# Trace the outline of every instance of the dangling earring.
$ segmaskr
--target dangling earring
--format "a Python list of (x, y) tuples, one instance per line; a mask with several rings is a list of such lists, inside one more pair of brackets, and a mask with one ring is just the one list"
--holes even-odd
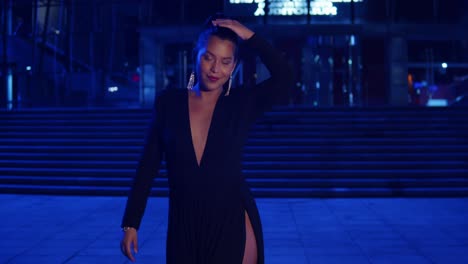
[(189, 81), (187, 87), (188, 90), (192, 90), (194, 85), (195, 77), (195, 75), (193, 71), (190, 76)]
[(231, 74), (229, 79), (227, 92), (226, 92), (225, 96), (229, 96), (232, 83), (232, 74)]

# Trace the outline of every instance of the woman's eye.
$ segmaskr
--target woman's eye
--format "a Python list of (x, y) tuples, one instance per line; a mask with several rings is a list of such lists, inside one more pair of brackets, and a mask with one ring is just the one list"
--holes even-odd
[(223, 61), (224, 66), (225, 65), (227, 65), (231, 64), (231, 61), (230, 60), (228, 61)]
[(205, 54), (204, 59), (208, 61), (212, 60), (212, 57), (208, 55), (206, 55)]

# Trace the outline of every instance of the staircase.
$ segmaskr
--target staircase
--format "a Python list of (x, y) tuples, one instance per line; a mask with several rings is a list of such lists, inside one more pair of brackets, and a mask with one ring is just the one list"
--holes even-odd
[[(252, 130), (245, 151), (244, 172), (256, 197), (331, 197), (468, 196), (468, 108), (409, 108), (337, 109), (291, 108), (284, 107), (267, 114)], [(52, 110), (0, 112), (0, 193), (121, 196), (127, 194), (141, 150), (150, 114), (150, 110)], [(163, 164), (161, 174), (155, 181), (152, 195), (163, 196), (168, 194), (166, 172)]]

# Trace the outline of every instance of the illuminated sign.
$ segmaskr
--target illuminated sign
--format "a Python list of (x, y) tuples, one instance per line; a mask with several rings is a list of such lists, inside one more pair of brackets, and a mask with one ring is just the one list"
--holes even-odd
[[(267, 9), (268, 11), (268, 16), (304, 16), (308, 14), (308, 0), (229, 0), (229, 4), (232, 6), (241, 6), (239, 5), (249, 6), (256, 5), (254, 9), (250, 8), (246, 10), (254, 11), (248, 15), (261, 16), (265, 16)], [(340, 8), (343, 8), (343, 5), (347, 4), (347, 5), (351, 4), (352, 0), (311, 0), (310, 5), (309, 14), (312, 16), (336, 16), (340, 15)], [(354, 0), (353, 2), (360, 5), (364, 0)], [(268, 8), (266, 7), (268, 2)]]

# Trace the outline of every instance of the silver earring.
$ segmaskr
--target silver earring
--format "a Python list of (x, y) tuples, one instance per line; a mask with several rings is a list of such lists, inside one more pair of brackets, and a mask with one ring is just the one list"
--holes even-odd
[(226, 92), (225, 96), (229, 96), (232, 83), (232, 74), (231, 74), (229, 79), (227, 92)]
[(190, 76), (189, 81), (187, 87), (188, 90), (192, 90), (194, 85), (195, 77), (195, 75), (193, 71)]

